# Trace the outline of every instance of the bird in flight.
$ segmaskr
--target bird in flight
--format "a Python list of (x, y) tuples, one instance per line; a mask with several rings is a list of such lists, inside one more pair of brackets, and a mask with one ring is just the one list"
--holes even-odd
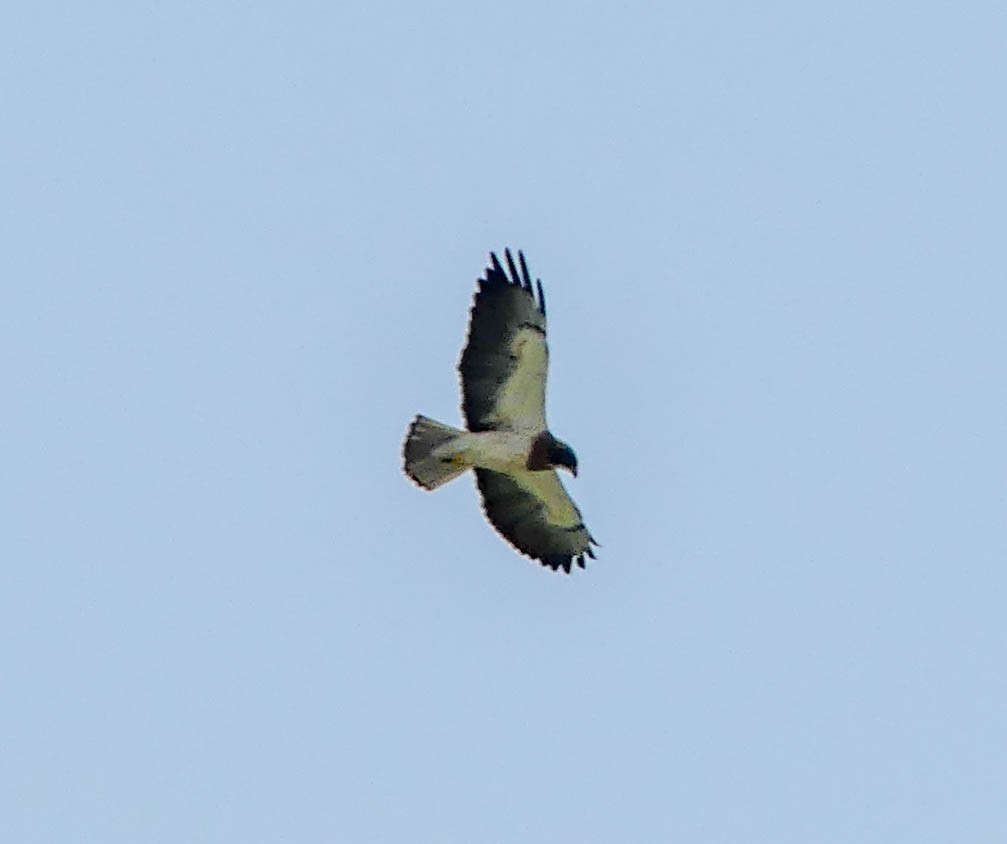
[(424, 489), (433, 490), (473, 468), (487, 518), (501, 535), (521, 553), (553, 569), (569, 573), (574, 560), (583, 569), (586, 557), (595, 558), (591, 545), (598, 545), (584, 524), (580, 513), (555, 471), (562, 467), (577, 476), (577, 459), (573, 450), (549, 431), (545, 415), (545, 391), (548, 366), (545, 299), (540, 279), (533, 285), (523, 254), (518, 251), (519, 272), (509, 249), (504, 251), (507, 272), (493, 252), (484, 278), (480, 278), (471, 313), (468, 337), (459, 365), (467, 430), (461, 430), (418, 414), (410, 426), (403, 448), (405, 473)]

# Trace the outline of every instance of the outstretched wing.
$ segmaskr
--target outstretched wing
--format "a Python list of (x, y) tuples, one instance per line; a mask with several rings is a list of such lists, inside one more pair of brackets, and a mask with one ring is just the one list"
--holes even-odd
[(468, 340), (459, 364), (463, 395), (463, 409), (469, 430), (545, 430), (545, 389), (548, 364), (545, 304), (541, 281), (537, 282), (537, 301), (523, 254), (519, 252), (520, 274), (509, 250), (505, 250), (509, 276), (493, 253), (484, 278), (479, 280), (479, 286), (471, 312)]
[(581, 568), (585, 568), (585, 556), (595, 559), (591, 546), (597, 544), (583, 523), (580, 512), (563, 486), (555, 470), (522, 472), (513, 476), (485, 469), (476, 469), (476, 476), (486, 515), (498, 532), (520, 552), (555, 570), (561, 568), (569, 574), (574, 559)]

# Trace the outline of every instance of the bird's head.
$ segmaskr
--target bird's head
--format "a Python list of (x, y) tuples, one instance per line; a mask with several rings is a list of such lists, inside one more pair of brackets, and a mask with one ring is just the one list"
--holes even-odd
[(577, 458), (575, 453), (572, 448), (565, 443), (554, 439), (550, 446), (548, 453), (548, 460), (550, 465), (557, 468), (562, 467), (567, 468), (575, 478), (577, 475)]

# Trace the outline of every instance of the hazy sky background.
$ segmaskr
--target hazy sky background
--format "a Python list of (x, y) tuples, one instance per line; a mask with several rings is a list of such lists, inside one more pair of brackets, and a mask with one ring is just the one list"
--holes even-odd
[[(0, 30), (2, 224), (0, 574), (0, 823), (9, 842), (780, 842), (990, 842), (1007, 840), (1007, 246), (1007, 14), (1002, 3), (539, 4), (517, 3), (49, 3), (8, 8)], [(470, 478), (426, 495), (400, 475), (400, 443), (413, 413), (459, 420), (456, 371), (472, 294), (490, 249), (523, 248), (550, 304), (550, 426), (578, 450), (581, 474), (568, 484), (602, 548), (586, 572), (557, 576), (517, 556), (484, 522)]]

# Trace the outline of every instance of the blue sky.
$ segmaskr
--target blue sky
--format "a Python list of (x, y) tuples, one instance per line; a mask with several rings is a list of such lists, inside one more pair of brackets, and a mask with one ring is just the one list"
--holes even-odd
[[(0, 318), (4, 484), (0, 485), (0, 811), (9, 841), (184, 842), (788, 842), (997, 841), (1007, 837), (1007, 516), (1007, 345), (1006, 12), (996, 3), (608, 5), (444, 2), (432, 4), (44, 4), (7, 11), (0, 36), (3, 299)], [(602, 549), (587, 572), (558, 576), (517, 557), (484, 522), (469, 478), (426, 495), (400, 475), (400, 441), (414, 413), (459, 421), (456, 370), (472, 293), (490, 249), (523, 248), (550, 304), (550, 426), (578, 450), (581, 477), (568, 483)]]

